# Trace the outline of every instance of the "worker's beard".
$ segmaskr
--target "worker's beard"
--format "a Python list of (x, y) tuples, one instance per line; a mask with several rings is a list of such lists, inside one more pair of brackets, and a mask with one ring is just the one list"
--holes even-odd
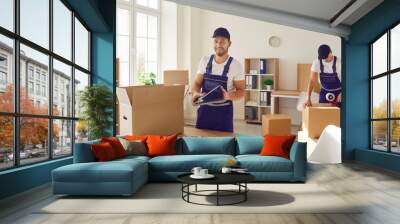
[(221, 57), (227, 54), (228, 52), (228, 51), (224, 49), (222, 50), (216, 49), (215, 52), (217, 56)]

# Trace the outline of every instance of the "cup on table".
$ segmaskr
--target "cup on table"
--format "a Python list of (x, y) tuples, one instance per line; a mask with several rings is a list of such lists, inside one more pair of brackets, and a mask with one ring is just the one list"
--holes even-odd
[(222, 167), (222, 168), (221, 172), (224, 173), (229, 173), (233, 170), (229, 167)]
[(207, 176), (208, 174), (208, 169), (201, 169), (200, 172), (200, 176)]
[(202, 174), (200, 173), (202, 169), (202, 167), (196, 167), (192, 168), (191, 172), (195, 175), (198, 176)]

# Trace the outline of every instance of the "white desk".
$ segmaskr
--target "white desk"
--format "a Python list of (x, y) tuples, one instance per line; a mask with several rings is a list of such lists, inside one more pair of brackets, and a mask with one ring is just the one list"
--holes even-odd
[(279, 112), (279, 107), (278, 98), (287, 98), (298, 99), (300, 95), (300, 91), (294, 90), (273, 90), (271, 94), (271, 114), (274, 114)]

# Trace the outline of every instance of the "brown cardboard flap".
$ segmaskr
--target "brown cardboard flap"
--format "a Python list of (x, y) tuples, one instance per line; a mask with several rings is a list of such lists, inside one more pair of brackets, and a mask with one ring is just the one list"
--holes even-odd
[(154, 105), (158, 103), (162, 103), (162, 104), (178, 100), (183, 102), (183, 98), (185, 87), (184, 85), (155, 85), (153, 86), (136, 86), (128, 87), (132, 105), (133, 107), (150, 105)]
[(163, 80), (164, 80), (164, 84), (175, 84), (188, 85), (189, 83), (189, 74), (188, 70), (165, 70)]
[(120, 101), (129, 103), (120, 104), (121, 114), (120, 113), (121, 130), (120, 134), (135, 134), (142, 135), (146, 134), (163, 135), (169, 135), (183, 132), (184, 123), (183, 110), (183, 98), (185, 87), (185, 85), (155, 85), (153, 86), (132, 86), (120, 88), (117, 88), (117, 95)]

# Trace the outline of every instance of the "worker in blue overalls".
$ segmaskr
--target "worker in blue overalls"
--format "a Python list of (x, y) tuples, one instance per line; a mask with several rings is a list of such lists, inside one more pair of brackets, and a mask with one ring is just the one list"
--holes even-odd
[(304, 106), (312, 106), (311, 99), (311, 94), (317, 83), (319, 81), (321, 88), (319, 96), (319, 103), (328, 103), (334, 106), (340, 107), (341, 101), (341, 89), (340, 62), (338, 58), (332, 54), (330, 47), (324, 44), (319, 46), (318, 51), (318, 59), (314, 60), (311, 69), (311, 74), (307, 94), (307, 98)]
[(241, 64), (235, 59), (228, 54), (228, 50), (231, 45), (230, 34), (226, 28), (220, 27), (215, 30), (213, 36), (214, 51), (215, 53), (210, 56), (204, 56), (200, 61), (195, 79), (192, 86), (192, 90), (193, 94), (192, 99), (193, 105), (198, 98), (218, 86), (222, 86), (223, 95), (223, 99), (226, 102), (208, 104), (199, 106), (197, 114), (196, 128), (222, 131), (233, 132), (233, 105), (232, 101), (240, 99), (244, 96), (245, 84), (244, 77)]

